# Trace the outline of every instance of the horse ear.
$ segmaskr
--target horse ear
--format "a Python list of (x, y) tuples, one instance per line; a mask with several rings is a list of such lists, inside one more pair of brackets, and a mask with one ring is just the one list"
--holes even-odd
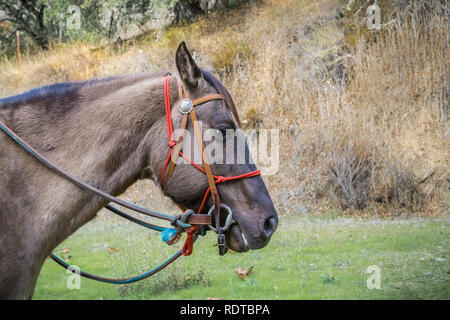
[(202, 74), (200, 69), (195, 62), (187, 48), (184, 41), (180, 43), (176, 52), (176, 65), (180, 76), (185, 86), (188, 90), (192, 92), (196, 90), (199, 86), (200, 81), (203, 80)]

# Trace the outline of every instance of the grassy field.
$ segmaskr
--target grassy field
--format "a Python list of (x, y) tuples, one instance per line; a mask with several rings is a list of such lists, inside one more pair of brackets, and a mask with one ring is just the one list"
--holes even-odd
[[(82, 278), (79, 289), (69, 290), (66, 285), (69, 274), (48, 258), (39, 277), (34, 299), (206, 299), (210, 298), (227, 299), (450, 299), (450, 293), (450, 242), (450, 220), (446, 217), (388, 220), (352, 218), (330, 216), (317, 218), (295, 215), (281, 216), (279, 228), (268, 246), (263, 249), (242, 254), (230, 253), (223, 257), (219, 256), (214, 245), (215, 239), (212, 234), (198, 240), (191, 257), (183, 257), (155, 276), (132, 285), (109, 285)], [(80, 266), (82, 270), (106, 276), (119, 277), (134, 275), (160, 263), (176, 249), (164, 245), (157, 234), (152, 234), (139, 227), (108, 216), (102, 216), (84, 226), (54, 251), (67, 260), (70, 264)], [(370, 275), (366, 271), (368, 267), (374, 265), (380, 268), (380, 289), (369, 290), (366, 282)], [(248, 269), (253, 266), (252, 271), (244, 281), (235, 272), (236, 268)]]

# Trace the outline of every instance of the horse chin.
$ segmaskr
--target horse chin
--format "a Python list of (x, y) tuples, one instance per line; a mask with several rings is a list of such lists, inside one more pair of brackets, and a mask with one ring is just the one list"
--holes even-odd
[(245, 252), (249, 250), (249, 246), (247, 241), (238, 223), (233, 223), (230, 227), (226, 232), (226, 235), (225, 240), (226, 238), (226, 244), (229, 249), (236, 252)]

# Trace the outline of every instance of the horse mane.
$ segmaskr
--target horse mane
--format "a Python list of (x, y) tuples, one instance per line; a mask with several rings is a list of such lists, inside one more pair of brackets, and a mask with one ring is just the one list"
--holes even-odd
[(220, 94), (225, 98), (225, 102), (235, 118), (239, 126), (240, 127), (241, 127), (241, 123), (236, 107), (232, 98), (230, 94), (220, 81), (207, 71), (201, 68), (201, 72), (205, 80), (216, 89), (217, 89)]

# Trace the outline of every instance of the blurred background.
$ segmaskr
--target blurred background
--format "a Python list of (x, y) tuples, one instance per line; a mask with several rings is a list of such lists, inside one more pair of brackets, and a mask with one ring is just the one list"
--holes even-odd
[[(180, 41), (186, 41), (199, 65), (217, 74), (232, 94), (246, 128), (280, 129), (280, 166), (277, 174), (264, 177), (281, 214), (293, 212), (318, 213), (332, 209), (355, 215), (367, 213), (381, 215), (415, 214), (422, 215), (448, 211), (450, 146), (448, 118), (449, 72), (449, 34), (447, 1), (423, 1), (415, 0), (377, 1), (380, 11), (379, 27), (371, 30), (367, 10), (373, 1), (297, 0), (266, 1), (224, 0), (211, 1), (179, 0), (142, 0), (138, 1), (92, 0), (13, 1), (5, 0), (0, 3), (0, 96), (4, 97), (51, 83), (162, 69), (174, 71), (174, 52)], [(140, 183), (135, 189), (145, 199), (155, 200), (155, 191), (150, 184)], [(17, 55), (17, 31), (20, 38), (20, 64)]]

